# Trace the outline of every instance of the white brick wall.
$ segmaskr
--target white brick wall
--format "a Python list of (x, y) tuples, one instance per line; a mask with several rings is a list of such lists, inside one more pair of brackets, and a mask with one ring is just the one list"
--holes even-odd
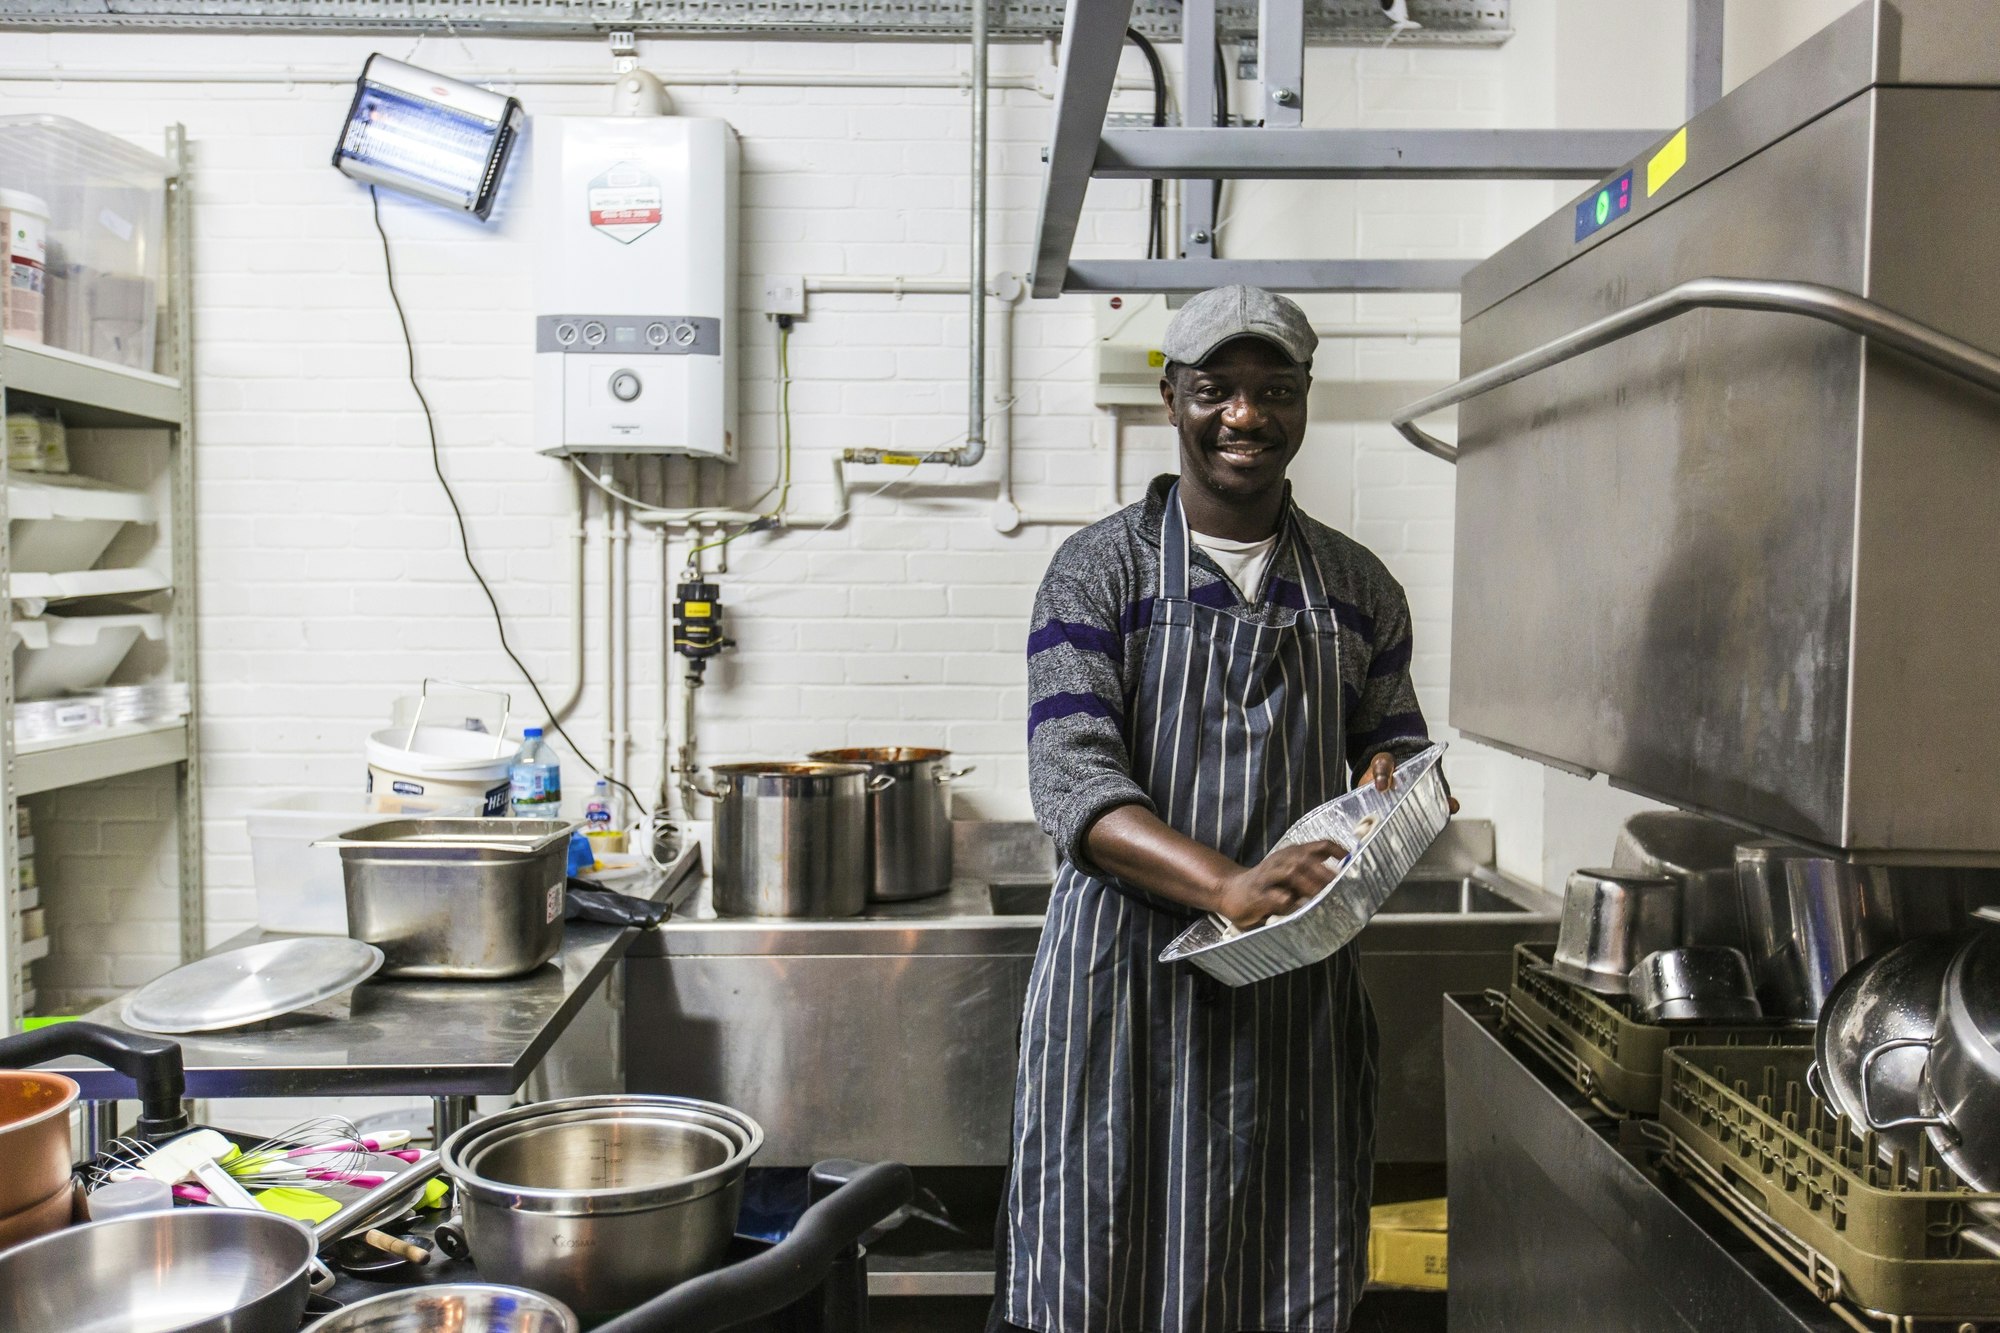
[[(7, 33), (0, 66), (161, 69), (174, 82), (0, 81), (0, 114), (55, 111), (154, 147), (166, 122), (188, 126), (195, 181), (202, 687), (209, 934), (218, 940), (254, 918), (242, 812), (273, 793), (360, 783), (363, 739), (426, 674), (500, 685), (532, 712), (460, 560), (408, 387), (364, 192), (326, 165), (349, 85), (200, 82), (200, 71), (356, 70), (375, 42), (334, 38)], [(946, 744), (979, 770), (964, 786), (963, 813), (1025, 815), (1022, 651), (1031, 592), (1062, 530), (994, 531), (990, 463), (972, 478), (938, 474), (876, 497), (870, 470), (855, 470), (855, 518), (841, 531), (744, 538), (721, 581), (739, 649), (711, 671), (700, 735), (706, 760), (791, 754), (819, 744)], [(498, 589), (513, 642), (553, 696), (566, 692), (568, 476), (530, 449), (531, 227), (524, 156), (489, 227), (386, 196), (384, 209), (448, 468), (466, 508), (476, 555)], [(964, 272), (966, 98), (954, 89), (672, 88), (680, 112), (728, 117), (744, 138), (742, 289), (753, 308), (765, 274), (958, 276)], [(826, 507), (828, 458), (844, 445), (945, 446), (964, 430), (963, 312), (956, 298), (819, 297), (791, 340), (797, 507)], [(1224, 248), (1235, 255), (1454, 255), (1488, 251), (1551, 207), (1548, 185), (1232, 185)], [(1305, 504), (1370, 543), (1410, 589), (1419, 637), (1417, 681), (1433, 720), (1446, 711), (1452, 474), (1375, 424), (1315, 426)], [(1308, 84), (1311, 122), (1391, 126), (1550, 124), (1550, 0), (1515, 0), (1518, 41), (1499, 52), (1408, 49), (1313, 51)], [(1084, 301), (1027, 302), (1016, 323), (1015, 485), (1028, 510), (1090, 510), (1103, 496)], [(1028, 263), (1049, 102), (1027, 90), (999, 90), (992, 101), (992, 268), (1020, 272)], [(954, 71), (964, 52), (927, 44), (644, 43), (646, 64), (662, 69)], [(658, 768), (658, 558), (650, 535), (634, 534), (634, 784), (648, 791)], [(774, 348), (768, 324), (745, 319), (742, 430), (747, 452), (729, 487), (739, 502), (761, 492), (775, 469)], [(596, 42), (431, 39), (413, 59), (451, 73), (582, 68), (603, 56)], [(1321, 381), (1452, 379), (1455, 341), (1330, 343), (1318, 367)], [(75, 921), (156, 923), (106, 932), (111, 969), (63, 971), (66, 984), (122, 984), (165, 962), (173, 946), (156, 904), (126, 916), (94, 905)], [(1129, 256), (1143, 249), (1142, 184), (1100, 182), (1092, 194), (1078, 253)], [(1462, 745), (1452, 769), (1469, 814), (1523, 813), (1516, 762)], [(592, 663), (572, 734), (596, 758), (604, 754), (601, 545), (594, 541), (588, 573)], [(1452, 297), (1321, 299), (1325, 318), (1456, 323)], [(1127, 498), (1172, 460), (1167, 431), (1135, 415), (1125, 428)], [(532, 114), (601, 113), (602, 87), (519, 87)], [(107, 858), (113, 824), (57, 823), (47, 845)], [(1033, 72), (1040, 47), (997, 49), (995, 71)], [(409, 38), (380, 43), (403, 58)]]

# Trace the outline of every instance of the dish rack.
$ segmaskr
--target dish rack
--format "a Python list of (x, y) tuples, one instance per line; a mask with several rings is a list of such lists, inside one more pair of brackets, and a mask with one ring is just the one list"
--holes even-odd
[(1501, 1028), (1519, 1037), (1602, 1112), (1615, 1118), (1650, 1117), (1659, 1114), (1663, 1058), (1670, 1049), (1692, 1045), (1756, 1047), (1798, 1046), (1810, 1050), (1815, 1026), (1776, 1018), (1714, 1025), (1696, 1020), (1648, 1023), (1634, 1016), (1630, 1000), (1607, 997), (1557, 977), (1548, 969), (1554, 946), (1523, 943), (1515, 945), (1510, 988), (1502, 1000)]
[(1874, 1134), (1861, 1134), (1810, 1093), (1805, 1076), (1814, 1056), (1810, 1049), (1693, 1046), (1671, 1051), (1664, 1059), (1666, 1082), (1652, 1136), (1665, 1148), (1665, 1163), (1816, 1295), (1857, 1325), (1855, 1314), (1887, 1321), (1890, 1329), (1909, 1330), (1922, 1323), (1985, 1320), (2000, 1316), (2000, 1196), (1970, 1190), (1925, 1144), (1913, 1178), (1880, 1161)]

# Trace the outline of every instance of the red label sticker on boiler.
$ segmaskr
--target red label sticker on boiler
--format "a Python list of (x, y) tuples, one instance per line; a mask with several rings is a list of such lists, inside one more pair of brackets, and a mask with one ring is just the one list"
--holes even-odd
[(587, 204), (591, 226), (621, 243), (629, 244), (657, 226), (663, 218), (663, 191), (660, 181), (631, 161), (621, 161), (591, 181), (587, 191)]

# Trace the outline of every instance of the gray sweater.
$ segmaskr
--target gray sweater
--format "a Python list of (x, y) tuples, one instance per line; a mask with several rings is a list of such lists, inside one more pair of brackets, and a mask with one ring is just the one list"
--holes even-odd
[[(1160, 582), (1159, 541), (1170, 475), (1154, 479), (1144, 500), (1075, 534), (1061, 545), (1044, 577), (1033, 610), (1028, 649), (1030, 790), (1038, 818), (1065, 857), (1088, 871), (1082, 840), (1095, 820), (1115, 806), (1152, 804), (1133, 777), (1125, 728), (1140, 681)], [(1343, 751), (1352, 771), (1382, 750), (1404, 760), (1431, 743), (1409, 673), (1413, 643), (1407, 597), (1379, 559), (1359, 543), (1301, 513), (1301, 527), (1324, 578), (1338, 624), (1345, 734)], [(1197, 544), (1191, 549), (1190, 598), (1210, 607), (1238, 607), (1251, 618), (1266, 618), (1304, 607), (1298, 567), (1289, 545), (1282, 542), (1260, 607), (1244, 607), (1236, 588)]]

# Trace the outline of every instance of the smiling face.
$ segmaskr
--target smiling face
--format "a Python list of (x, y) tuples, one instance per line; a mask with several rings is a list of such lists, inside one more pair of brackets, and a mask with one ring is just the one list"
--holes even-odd
[(1161, 383), (1162, 396), (1180, 441), (1182, 502), (1194, 530), (1226, 538), (1256, 541), (1274, 530), (1283, 503), (1285, 470), (1303, 443), (1307, 414), (1308, 369), (1292, 362), (1277, 346), (1258, 337), (1241, 337), (1221, 345), (1200, 366), (1174, 366)]

